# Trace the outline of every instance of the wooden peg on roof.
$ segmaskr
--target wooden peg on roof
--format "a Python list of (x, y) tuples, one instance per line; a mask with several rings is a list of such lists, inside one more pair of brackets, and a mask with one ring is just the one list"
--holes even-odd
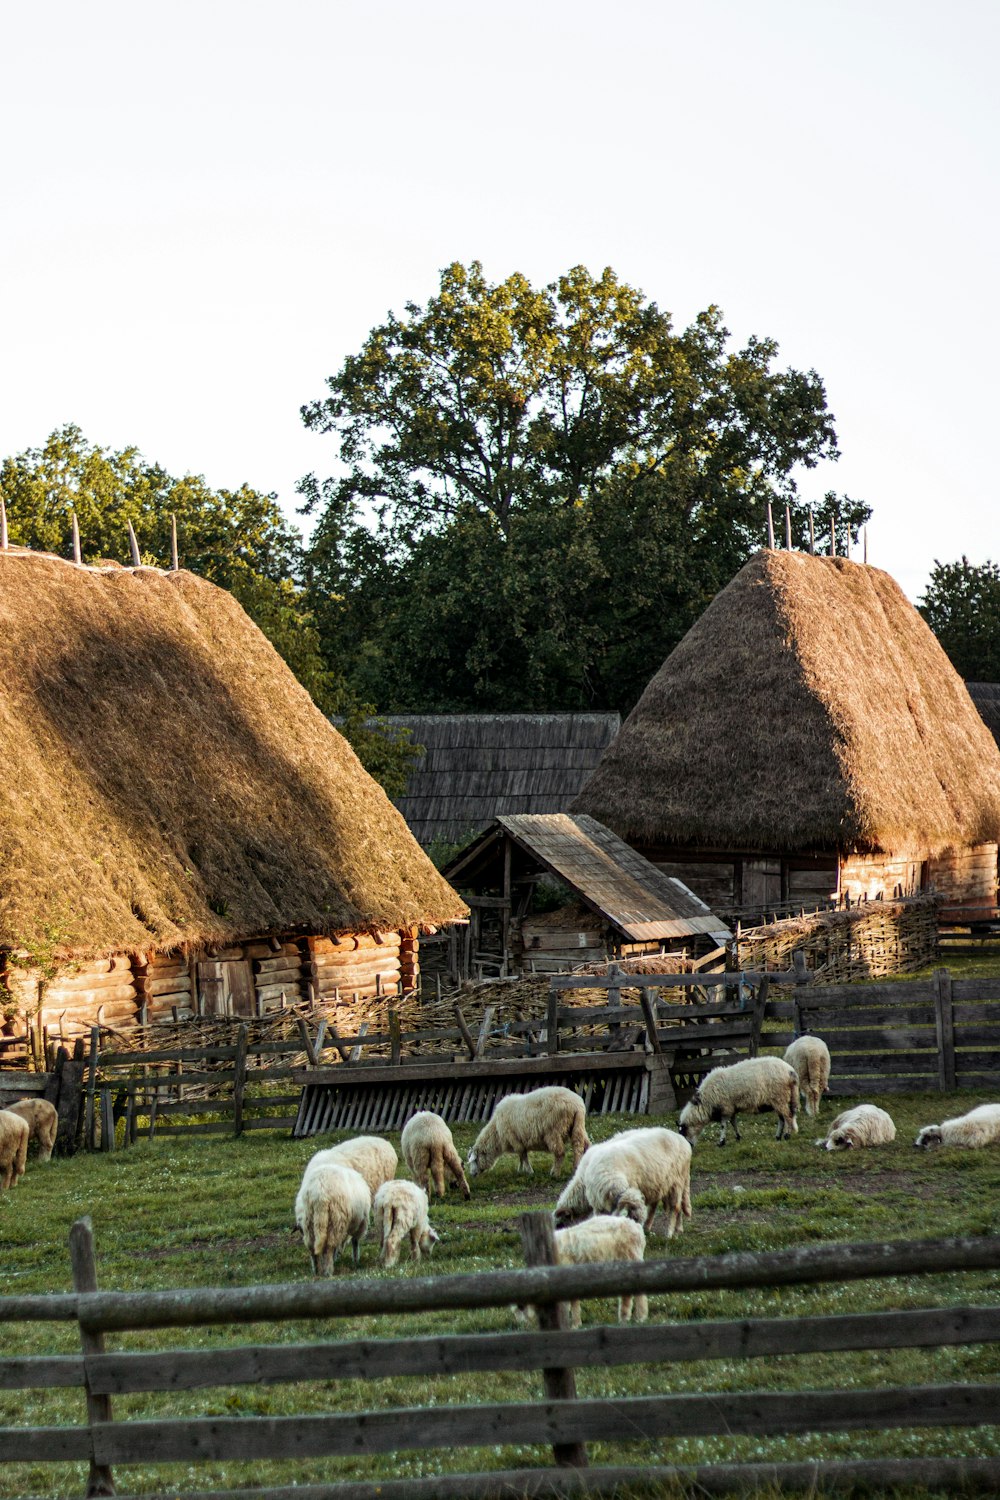
[(863, 531), (863, 561), (866, 566), (868, 563), (868, 553), (867, 530), (867, 526), (864, 526)]
[(791, 528), (790, 507), (786, 503), (785, 510), (785, 544), (786, 550), (792, 551), (792, 535)]
[(809, 550), (810, 554), (815, 554), (814, 510), (812, 504), (809, 507)]
[(179, 562), (178, 551), (176, 514), (171, 514), (171, 568), (174, 572), (179, 570)]
[(141, 558), (137, 538), (131, 521), (129, 519), (127, 523), (132, 566), (137, 567), (141, 566)]
[(71, 512), (72, 534), (72, 544), (73, 560), (75, 564), (82, 565), (82, 557), (78, 519), (75, 510)]
[(835, 521), (831, 518), (830, 529), (831, 551), (831, 557), (837, 557), (836, 546)]
[(0, 550), (5, 551), (9, 548), (6, 508), (4, 501), (0, 497)]
[(767, 545), (769, 549), (774, 550), (775, 544), (772, 508), (770, 500), (767, 503)]

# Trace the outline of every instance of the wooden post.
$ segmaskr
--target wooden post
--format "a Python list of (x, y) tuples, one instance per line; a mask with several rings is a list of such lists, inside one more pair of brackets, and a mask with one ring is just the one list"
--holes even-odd
[(171, 514), (171, 570), (178, 571), (179, 567), (176, 514)]
[(325, 1017), (321, 1017), (318, 1024), (314, 1048), (317, 1064), (321, 1061), (321, 1057), (328, 1023)]
[[(356, 1064), (360, 1062), (362, 1053), (362, 1045), (360, 1040), (350, 1052), (349, 1061)], [(363, 1022), (358, 1026), (357, 1035), (360, 1037), (366, 1035), (369, 1029), (368, 1022)]]
[[(607, 991), (607, 1001), (608, 1007), (621, 1008), (621, 999), (620, 966), (616, 963), (611, 963), (608, 970), (609, 984)], [(617, 1034), (620, 1030), (620, 1021), (609, 1022), (609, 1032)], [(640, 989), (640, 994), (644, 993), (644, 989)]]
[(389, 1011), (388, 1019), (390, 1039), (390, 1063), (394, 1066), (399, 1065), (401, 1060), (401, 1026), (398, 1011), (394, 1009)]
[(867, 525), (863, 526), (863, 562), (867, 567), (868, 561)]
[(317, 1056), (306, 1020), (301, 1018), (297, 1022), (299, 1034), (309, 1065), (313, 1067), (317, 1065)]
[(500, 973), (503, 978), (508, 974), (508, 965), (512, 908), (512, 840), (509, 835), (505, 838), (504, 849), (503, 890), (503, 905), (501, 915), (501, 950), (502, 960)]
[(554, 986), (550, 985), (547, 1009), (547, 1050), (550, 1055), (555, 1055), (558, 1051), (559, 1040), (558, 1035), (558, 992)]
[[(69, 1232), (69, 1245), (74, 1291), (84, 1294), (98, 1291), (91, 1218), (87, 1216), (74, 1222)], [(88, 1372), (88, 1363), (92, 1356), (104, 1355), (105, 1349), (103, 1333), (89, 1331), (81, 1317), (78, 1321), (84, 1365), (84, 1381), (86, 1394), (88, 1422), (91, 1428), (98, 1423), (109, 1423), (112, 1419), (111, 1396), (93, 1393)], [(112, 1470), (109, 1465), (100, 1465), (95, 1460), (92, 1447), (86, 1497), (113, 1496), (116, 1492)]]
[(651, 1049), (654, 1054), (660, 1054), (662, 1050), (658, 1029), (654, 1006), (647, 986), (641, 986), (639, 992), (641, 1006)]
[(836, 546), (835, 521), (831, 518), (830, 529), (831, 551), (831, 557), (837, 557)]
[[(519, 1223), (525, 1262), (528, 1267), (556, 1264), (552, 1215), (544, 1211), (520, 1214)], [(545, 1367), (542, 1372), (545, 1395), (547, 1401), (575, 1400), (577, 1396), (574, 1369), (566, 1367)], [(541, 1331), (567, 1330), (570, 1326), (569, 1307), (564, 1303), (540, 1303), (535, 1306)], [(553, 1444), (554, 1460), (558, 1465), (585, 1468), (588, 1462), (586, 1448), (582, 1442)]]
[(809, 507), (809, 550), (810, 554), (815, 554), (814, 510), (812, 504)]
[(488, 1004), (484, 1009), (483, 1016), (477, 1040), (475, 1045), (474, 1060), (481, 1057), (490, 1035), (495, 1007)]
[(785, 544), (786, 550), (792, 551), (792, 534), (791, 529), (790, 506), (786, 504), (784, 517), (785, 521)]
[(101, 1114), (101, 1152), (109, 1152), (115, 1150), (115, 1128), (112, 1098), (110, 1089), (106, 1087), (101, 1090), (100, 1098)]
[(770, 550), (774, 550), (775, 544), (772, 507), (770, 499), (767, 503), (766, 519), (767, 523), (767, 545)]
[(934, 972), (935, 999), (935, 1013), (938, 1053), (938, 1074), (939, 1088), (943, 1091), (955, 1090), (956, 1084), (953, 1002), (952, 982), (949, 970), (942, 968)]
[(463, 1012), (457, 1002), (452, 1007), (464, 1042), (469, 1054), (470, 1061), (476, 1057), (476, 1045), (466, 1023)]
[(131, 520), (127, 520), (127, 524), (131, 561), (131, 566), (136, 567), (141, 566), (141, 558), (137, 538)]
[(99, 1049), (100, 1027), (93, 1026), (91, 1030), (85, 1117), (85, 1138), (87, 1149), (94, 1150), (96, 1145), (95, 1096)]
[(72, 542), (73, 560), (75, 564), (82, 565), (82, 557), (78, 519), (75, 510), (71, 511), (72, 529)]
[(4, 500), (0, 496), (0, 551), (7, 551), (9, 548), (7, 514)]
[(247, 1051), (247, 1027), (245, 1023), (240, 1025), (237, 1035), (234, 1084), (234, 1132), (238, 1137), (243, 1131), (243, 1114), (246, 1079)]

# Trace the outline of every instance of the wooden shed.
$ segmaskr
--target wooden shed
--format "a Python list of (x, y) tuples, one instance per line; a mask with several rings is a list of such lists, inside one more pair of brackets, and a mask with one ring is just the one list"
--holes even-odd
[(409, 731), (413, 743), (423, 748), (408, 777), (405, 793), (396, 803), (418, 841), (425, 846), (437, 841), (451, 843), (468, 839), (489, 826), (497, 815), (565, 812), (621, 726), (618, 712), (602, 713), (518, 713), (385, 716), (380, 722)]
[(597, 817), (666, 872), (678, 876), (718, 911), (760, 915), (829, 899), (870, 899), (936, 888), (950, 909), (990, 906), (996, 901), (1000, 800), (1000, 753), (961, 680), (926, 623), (886, 572), (845, 559), (769, 550), (756, 554), (720, 594), (659, 670), (577, 799), (573, 811)]
[(196, 1012), (258, 1014), (292, 1000), (398, 991), (417, 982), (419, 932), (465, 917), (467, 909), (418, 846), (399, 814), (232, 595), (187, 572), (84, 566), (14, 548), (0, 552), (0, 1026), (10, 1034), (35, 1026), (69, 1038), (98, 1021), (117, 1026)]
[[(581, 814), (503, 815), (453, 861), (444, 872), (465, 894), (473, 913), (461, 969), (465, 975), (560, 971), (575, 963), (616, 959), (682, 947), (700, 953), (726, 943), (732, 935), (726, 926), (682, 881), (662, 873), (597, 821)], [(534, 891), (549, 876), (568, 890), (571, 899), (557, 909), (532, 915)]]

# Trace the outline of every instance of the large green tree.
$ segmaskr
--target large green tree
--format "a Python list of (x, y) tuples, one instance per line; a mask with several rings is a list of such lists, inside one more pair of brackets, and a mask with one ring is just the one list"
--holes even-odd
[[(476, 262), (445, 269), (437, 296), (386, 319), (327, 382), (327, 395), (302, 409), (306, 426), (336, 439), (339, 468), (330, 478), (303, 480), (304, 509), (316, 516), (308, 575), (325, 650), (344, 665), (357, 689), (385, 709), (629, 707), (649, 676), (707, 603), (762, 541), (766, 501), (791, 505), (796, 541), (804, 541), (808, 515), (797, 494), (797, 473), (837, 456), (835, 431), (818, 374), (776, 368), (777, 345), (755, 337), (735, 351), (717, 307), (676, 333), (668, 315), (608, 269), (597, 279), (580, 266), (538, 291), (520, 274), (493, 285)], [(820, 539), (836, 514), (842, 542), (868, 515), (867, 507), (828, 492), (817, 512)]]
[(958, 672), (967, 680), (1000, 682), (1000, 565), (989, 560), (980, 565), (973, 565), (964, 555), (959, 562), (943, 563), (936, 561), (925, 592), (918, 606)]
[(70, 556), (72, 516), (77, 515), (84, 561), (130, 561), (127, 523), (133, 523), (144, 561), (164, 566), (170, 559), (171, 517), (176, 517), (181, 564), (231, 591), (299, 678), (323, 712), (342, 715), (362, 761), (394, 795), (402, 789), (410, 757), (406, 744), (379, 734), (366, 724), (367, 709), (323, 657), (319, 635), (302, 582), (302, 539), (283, 515), (275, 498), (244, 485), (234, 490), (213, 490), (198, 476), (175, 477), (131, 447), (118, 451), (90, 444), (77, 426), (68, 425), (52, 433), (43, 445), (4, 459), (0, 465), (0, 491), (7, 509), (10, 538), (14, 544)]

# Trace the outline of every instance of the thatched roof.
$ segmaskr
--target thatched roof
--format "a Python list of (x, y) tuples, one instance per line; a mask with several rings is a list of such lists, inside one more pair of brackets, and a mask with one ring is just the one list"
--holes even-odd
[(889, 575), (852, 561), (769, 550), (755, 555), (715, 600), (662, 666), (574, 804), (640, 846), (663, 845), (756, 851), (841, 849), (890, 850), (921, 855), (1000, 838), (1000, 753), (935, 636)]
[(464, 905), (417, 846), (402, 818), (231, 595), (187, 572), (79, 568), (50, 556), (0, 551), (0, 948), (75, 956), (228, 942), (284, 931), (334, 932), (442, 923), (465, 914)]
[(497, 815), (565, 812), (621, 726), (618, 712), (599, 713), (521, 713), (385, 716), (383, 722), (409, 730), (412, 742), (425, 748), (409, 775), (404, 795), (395, 802), (417, 839), (425, 846), (434, 840), (454, 841), (466, 838), (489, 826)]

